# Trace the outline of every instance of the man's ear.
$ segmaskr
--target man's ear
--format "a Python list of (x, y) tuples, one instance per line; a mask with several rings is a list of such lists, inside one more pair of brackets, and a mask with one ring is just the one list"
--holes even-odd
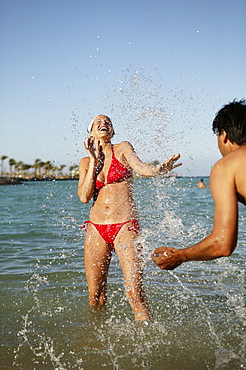
[(225, 130), (222, 130), (222, 134), (221, 134), (223, 139), (223, 143), (226, 144), (227, 143), (229, 139), (228, 140), (227, 134)]

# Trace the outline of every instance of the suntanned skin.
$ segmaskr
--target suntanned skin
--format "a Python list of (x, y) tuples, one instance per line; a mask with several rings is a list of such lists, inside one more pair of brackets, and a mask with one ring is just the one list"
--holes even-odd
[(204, 184), (203, 180), (200, 180), (198, 183), (198, 188), (205, 188), (205, 184)]
[[(95, 118), (90, 135), (84, 144), (88, 157), (80, 159), (79, 174), (78, 195), (81, 202), (88, 203), (93, 196), (96, 177), (96, 169), (99, 163), (103, 165), (97, 179), (106, 184), (107, 175), (110, 166), (112, 155), (112, 147), (111, 140), (113, 133), (113, 128), (110, 119), (106, 116), (100, 115)], [(145, 295), (143, 285), (143, 273), (141, 265), (141, 256), (142, 246), (136, 241), (137, 233), (133, 230), (129, 230), (130, 222), (121, 228), (114, 241), (115, 250), (122, 269), (126, 294), (135, 316), (135, 320), (149, 320), (152, 316)], [(100, 306), (105, 304), (107, 296), (106, 292), (108, 271), (112, 253), (111, 249), (100, 235), (93, 225), (89, 223), (85, 237), (84, 250), (84, 261), (89, 293), (89, 301), (91, 306)], [(96, 200), (90, 211), (89, 221), (98, 224), (111, 224), (124, 222), (133, 219), (138, 219), (138, 215), (132, 192), (132, 180), (131, 178), (118, 183), (107, 184), (100, 189)], [(180, 158), (179, 154), (173, 156), (155, 168), (141, 161), (136, 154), (130, 142), (125, 141), (114, 145), (114, 151), (116, 158), (130, 170), (142, 175), (151, 176), (166, 173), (182, 164), (174, 164)]]
[(152, 259), (161, 269), (172, 270), (184, 262), (195, 260), (200, 261), (210, 260), (231, 255), (235, 248), (237, 243), (238, 227), (238, 201), (246, 205), (246, 143), (240, 146), (234, 143), (229, 140), (224, 130), (221, 135), (217, 135), (218, 139), (218, 146), (223, 158), (218, 161), (214, 166), (211, 172), (210, 183), (211, 192), (214, 202), (214, 223), (212, 231), (205, 239), (194, 245), (184, 249), (177, 249), (170, 247), (164, 247), (156, 248), (152, 255)]

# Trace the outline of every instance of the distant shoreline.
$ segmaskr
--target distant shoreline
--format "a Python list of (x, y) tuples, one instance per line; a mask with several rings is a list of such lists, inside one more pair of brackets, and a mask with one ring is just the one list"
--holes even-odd
[[(49, 177), (39, 178), (35, 177), (31, 178), (18, 178), (0, 177), (0, 185), (16, 185), (25, 183), (30, 182), (50, 182), (55, 181), (53, 182), (60, 181), (79, 181), (78, 177), (68, 177), (64, 178), (56, 177)], [(205, 178), (209, 178), (209, 176), (163, 176), (163, 178), (201, 178), (201, 177)], [(149, 178), (151, 177), (146, 177), (136, 176), (135, 179), (138, 179)]]
[(39, 178), (10, 178), (0, 177), (0, 185), (15, 185), (22, 184), (25, 182), (41, 182), (60, 181), (72, 181), (77, 180), (78, 182), (78, 178), (71, 177), (65, 178), (55, 178), (51, 177)]

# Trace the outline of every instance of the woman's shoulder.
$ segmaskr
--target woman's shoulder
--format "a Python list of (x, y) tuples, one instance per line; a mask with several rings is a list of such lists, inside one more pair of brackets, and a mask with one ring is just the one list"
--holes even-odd
[(89, 165), (89, 161), (90, 161), (89, 157), (83, 157), (85, 158), (81, 158), (79, 164), (81, 167), (87, 167)]
[(118, 151), (133, 150), (133, 147), (130, 142), (126, 141), (122, 141), (121, 143), (115, 144), (113, 145), (115, 150)]

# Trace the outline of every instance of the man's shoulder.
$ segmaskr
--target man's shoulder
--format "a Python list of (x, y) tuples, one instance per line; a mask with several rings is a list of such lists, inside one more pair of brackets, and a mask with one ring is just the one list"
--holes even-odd
[(224, 166), (231, 172), (235, 171), (236, 172), (240, 171), (241, 172), (246, 170), (246, 145), (244, 146), (242, 146), (234, 150), (224, 157), (221, 160), (220, 164), (222, 164)]
[(242, 203), (246, 205), (246, 181), (245, 183), (246, 175), (246, 160), (245, 162), (246, 154), (246, 148), (241, 147), (231, 152), (216, 162), (211, 172), (211, 176), (210, 181), (212, 189), (221, 189), (221, 191), (225, 191), (229, 189), (233, 189), (238, 195), (238, 200)]
[(214, 181), (219, 179), (223, 181), (228, 181), (228, 180), (233, 178), (235, 174), (236, 162), (238, 162), (231, 157), (230, 158), (230, 153), (217, 161), (214, 165), (211, 172), (211, 180)]
[(242, 164), (242, 162), (245, 163), (246, 153), (246, 144), (245, 146), (239, 147), (228, 154), (226, 155), (215, 163), (215, 166), (237, 166)]
[(226, 157), (223, 157), (217, 161), (213, 166), (212, 171), (212, 173), (216, 171), (221, 170), (226, 166), (227, 162)]

